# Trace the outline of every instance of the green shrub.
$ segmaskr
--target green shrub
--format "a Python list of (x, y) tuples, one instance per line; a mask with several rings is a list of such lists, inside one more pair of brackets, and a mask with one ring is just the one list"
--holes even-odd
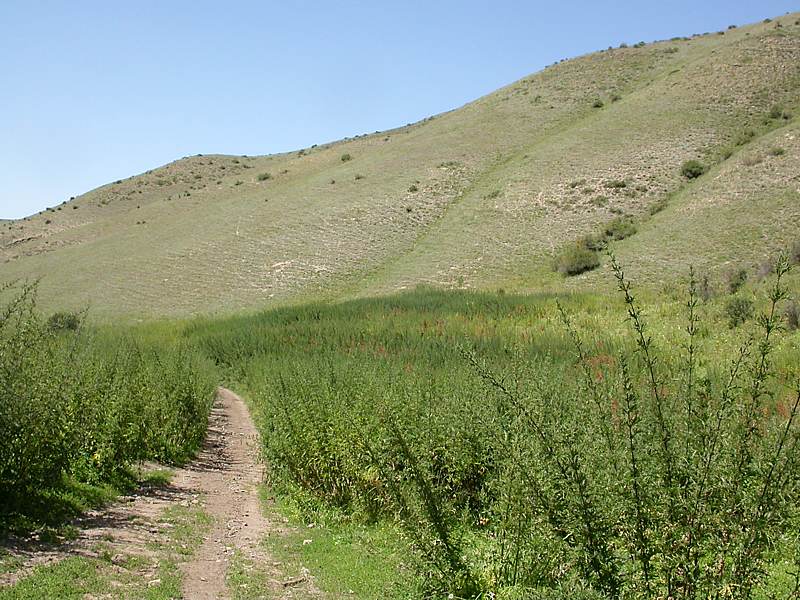
[(603, 251), (608, 245), (608, 237), (603, 233), (598, 234), (590, 234), (583, 237), (578, 240), (578, 246), (593, 251)]
[(263, 173), (262, 173), (257, 176), (257, 180), (260, 182), (266, 181), (272, 179), (272, 177), (271, 173), (267, 172)]
[(408, 189), (409, 192), (414, 193), (418, 191), (419, 189), (417, 185), (416, 184), (412, 184)]
[(617, 217), (608, 223), (605, 227), (604, 232), (606, 236), (614, 240), (622, 240), (635, 234), (637, 230), (635, 223), (628, 217)]
[(598, 98), (593, 101), (592, 106), (594, 108), (601, 108), (605, 105), (604, 104), (603, 100)]
[(54, 313), (48, 318), (47, 325), (49, 329), (56, 331), (66, 330), (75, 331), (80, 327), (82, 320), (79, 314), (71, 312), (62, 312), (64, 311)]
[(770, 155), (775, 157), (782, 156), (785, 154), (785, 149), (781, 147), (772, 147), (769, 151)]
[(704, 275), (700, 280), (698, 287), (698, 294), (700, 298), (703, 302), (707, 302), (716, 295), (714, 288), (708, 275)]
[(627, 182), (624, 180), (610, 180), (605, 183), (605, 187), (612, 189), (621, 189), (627, 187)]
[(667, 196), (663, 196), (658, 199), (649, 205), (648, 209), (649, 215), (654, 215), (664, 210), (669, 204), (669, 199)]
[(754, 310), (754, 304), (752, 300), (739, 296), (733, 296), (726, 301), (725, 308), (725, 313), (730, 328), (734, 328), (748, 321), (753, 316)]
[(756, 132), (752, 129), (748, 128), (738, 134), (734, 140), (734, 144), (737, 146), (742, 146), (747, 144), (751, 141), (756, 137)]
[(555, 262), (555, 270), (565, 276), (574, 276), (597, 268), (600, 264), (600, 258), (598, 252), (590, 249), (580, 244), (574, 244), (560, 253)]
[(754, 166), (763, 163), (763, 156), (756, 154), (748, 154), (742, 158), (742, 164), (746, 166)]
[(692, 160), (688, 160), (683, 163), (680, 170), (682, 176), (688, 179), (694, 179), (699, 177), (705, 173), (707, 169), (700, 161), (693, 159)]
[(742, 288), (748, 279), (748, 271), (744, 268), (734, 268), (726, 274), (726, 280), (729, 293), (734, 294)]
[(346, 153), (341, 155), (340, 159), (342, 162), (346, 162), (352, 160), (352, 156), (348, 153)]

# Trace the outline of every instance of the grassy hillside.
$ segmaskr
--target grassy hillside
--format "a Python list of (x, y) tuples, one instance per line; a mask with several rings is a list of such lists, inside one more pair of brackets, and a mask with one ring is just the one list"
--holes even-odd
[[(195, 156), (91, 191), (24, 220), (0, 225), (0, 279), (41, 277), (41, 305), (49, 309), (90, 307), (95, 318), (183, 315), (236, 310), (313, 298), (343, 298), (402, 290), (420, 283), (457, 287), (554, 290), (608, 280), (601, 270), (566, 280), (551, 269), (555, 253), (620, 214), (636, 219), (638, 233), (615, 244), (615, 250), (639, 277), (656, 285), (685, 271), (688, 261), (716, 276), (733, 264), (752, 265), (788, 243), (800, 225), (800, 123), (800, 13), (754, 25), (695, 37), (607, 50), (559, 63), (459, 109), (405, 127), (279, 155), (257, 157)], [(679, 173), (682, 162), (696, 158), (711, 168), (705, 175), (689, 181)]]

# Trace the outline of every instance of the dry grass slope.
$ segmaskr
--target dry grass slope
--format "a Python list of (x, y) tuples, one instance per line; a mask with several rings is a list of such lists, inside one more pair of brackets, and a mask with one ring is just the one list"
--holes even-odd
[[(615, 246), (622, 259), (653, 282), (671, 279), (691, 261), (713, 270), (733, 261), (756, 261), (791, 238), (800, 225), (800, 148), (797, 115), (800, 111), (800, 27), (797, 14), (771, 21), (725, 32), (604, 51), (559, 63), (461, 108), (409, 126), (280, 155), (254, 157), (196, 156), (102, 187), (23, 220), (0, 223), (0, 279), (41, 277), (41, 300), (47, 308), (90, 308), (96, 318), (182, 315), (230, 311), (315, 297), (335, 298), (388, 292), (422, 283), (538, 290), (597, 283), (597, 272), (566, 281), (551, 271), (552, 257), (558, 249), (621, 213), (643, 218), (640, 232)], [(706, 175), (689, 183), (680, 175), (680, 163), (693, 158), (715, 165)], [(667, 199), (668, 207), (650, 219), (651, 208)]]

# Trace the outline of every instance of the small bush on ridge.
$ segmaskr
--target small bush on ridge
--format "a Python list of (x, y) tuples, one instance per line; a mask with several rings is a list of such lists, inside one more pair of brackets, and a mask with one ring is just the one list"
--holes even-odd
[(555, 265), (555, 270), (565, 276), (571, 276), (580, 274), (597, 268), (600, 264), (600, 260), (598, 252), (578, 243), (571, 246), (565, 250), (557, 257)]
[(707, 169), (700, 161), (692, 159), (684, 162), (681, 167), (680, 171), (683, 176), (688, 179), (694, 179), (699, 177), (705, 173)]
[(617, 217), (608, 223), (605, 227), (604, 233), (609, 238), (615, 240), (622, 240), (635, 234), (637, 230), (636, 226), (632, 219), (625, 217)]

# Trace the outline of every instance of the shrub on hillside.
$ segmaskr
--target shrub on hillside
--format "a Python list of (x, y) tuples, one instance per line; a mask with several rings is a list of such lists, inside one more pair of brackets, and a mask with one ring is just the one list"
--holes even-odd
[(780, 105), (773, 105), (770, 109), (768, 115), (769, 118), (774, 120), (782, 118), (783, 113), (783, 107)]
[(352, 156), (348, 153), (346, 153), (341, 155), (340, 159), (342, 162), (346, 162), (352, 160)]
[(707, 302), (715, 296), (715, 291), (708, 275), (703, 275), (700, 280), (698, 287), (698, 294), (701, 300)]
[(755, 166), (763, 162), (763, 157), (758, 154), (748, 154), (742, 158), (742, 164), (749, 167), (751, 166)]
[(606, 236), (614, 240), (622, 240), (635, 234), (637, 230), (636, 226), (632, 219), (628, 217), (617, 217), (608, 223), (605, 227), (604, 232)]
[(603, 233), (599, 233), (597, 234), (589, 234), (579, 239), (577, 243), (579, 247), (582, 247), (594, 251), (603, 251), (608, 245), (608, 237)]
[(267, 172), (258, 175), (257, 180), (261, 182), (266, 181), (272, 179), (272, 177), (271, 173)]
[(48, 328), (54, 331), (61, 331), (65, 330), (76, 331), (80, 327), (82, 319), (78, 313), (61, 311), (53, 314), (48, 318), (47, 325)]
[(725, 308), (725, 313), (730, 328), (734, 328), (748, 321), (753, 316), (754, 310), (754, 304), (751, 299), (739, 296), (733, 296), (726, 301)]
[(648, 206), (648, 211), (650, 215), (654, 215), (666, 209), (669, 204), (669, 196), (662, 196), (656, 200)]
[(588, 248), (580, 243), (576, 243), (563, 251), (556, 259), (555, 266), (555, 270), (565, 276), (574, 276), (597, 268), (600, 264), (599, 252)]
[(756, 133), (752, 128), (748, 128), (738, 134), (734, 140), (734, 144), (737, 146), (742, 146), (747, 144), (751, 141), (756, 137)]
[(727, 273), (726, 280), (729, 293), (734, 294), (748, 281), (748, 273), (746, 269), (742, 268), (735, 268)]
[(774, 272), (774, 264), (772, 260), (765, 260), (758, 264), (755, 271), (754, 276), (754, 280), (757, 282), (761, 282)]
[(688, 160), (683, 163), (680, 170), (682, 176), (688, 179), (694, 179), (699, 177), (705, 173), (707, 169), (700, 161), (693, 159), (692, 160)]

